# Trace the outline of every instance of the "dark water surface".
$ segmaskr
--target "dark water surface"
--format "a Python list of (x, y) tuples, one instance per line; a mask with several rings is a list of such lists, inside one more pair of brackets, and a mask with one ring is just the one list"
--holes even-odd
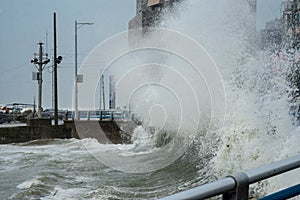
[(0, 158), (0, 195), (1, 199), (156, 199), (167, 195), (199, 184), (207, 180), (199, 175), (199, 161), (196, 159), (197, 155), (192, 153), (187, 154), (169, 166), (156, 172), (137, 174), (121, 172), (107, 167), (96, 159), (85, 149), (80, 140), (70, 139), (72, 140), (40, 140), (21, 144), (1, 145), (0, 148), (1, 153)]

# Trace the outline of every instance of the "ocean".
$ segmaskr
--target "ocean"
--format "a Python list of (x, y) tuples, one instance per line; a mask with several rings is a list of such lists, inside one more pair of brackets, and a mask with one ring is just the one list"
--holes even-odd
[[(83, 142), (94, 143), (93, 139), (85, 139), (85, 141), (75, 139), (58, 140), (40, 140), (19, 144), (0, 145), (1, 154), (0, 159), (0, 174), (1, 178), (0, 183), (0, 195), (1, 199), (156, 199), (206, 181), (211, 178), (199, 178), (197, 161), (195, 161), (196, 155), (192, 155), (184, 156), (169, 166), (158, 171), (146, 173), (128, 173), (112, 169), (103, 164), (87, 151)], [(121, 145), (113, 145), (116, 147)]]

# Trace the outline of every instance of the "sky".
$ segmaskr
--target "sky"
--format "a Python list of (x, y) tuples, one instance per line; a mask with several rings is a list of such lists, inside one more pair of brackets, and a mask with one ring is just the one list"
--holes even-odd
[[(38, 93), (38, 86), (37, 81), (32, 81), (32, 73), (37, 71), (34, 65), (30, 62), (33, 57), (33, 54), (38, 52), (38, 42), (44, 42), (44, 52), (48, 52), (50, 59), (53, 54), (53, 13), (56, 12), (57, 30), (57, 54), (64, 58), (58, 69), (59, 101), (59, 108), (72, 109), (72, 97), (74, 78), (74, 25), (76, 19), (79, 22), (93, 22), (93, 25), (85, 26), (78, 30), (78, 66), (95, 46), (106, 39), (116, 34), (127, 30), (129, 21), (135, 16), (135, 0), (93, 0), (85, 1), (63, 0), (0, 0), (0, 64), (0, 104), (12, 103), (16, 102), (23, 103), (33, 103), (35, 97), (37, 103)], [(258, 0), (258, 5), (257, 24), (258, 30), (263, 28), (266, 22), (276, 17), (280, 17), (281, 0)], [(51, 63), (49, 63), (47, 68), (43, 71), (43, 108), (52, 108)]]

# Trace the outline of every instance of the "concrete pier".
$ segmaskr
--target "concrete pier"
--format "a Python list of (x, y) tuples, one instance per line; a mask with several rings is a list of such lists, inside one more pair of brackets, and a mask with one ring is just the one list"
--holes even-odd
[(32, 119), (27, 121), (27, 125), (21, 126), (15, 126), (1, 127), (0, 130), (0, 144), (17, 143), (26, 142), (34, 140), (43, 139), (48, 139), (61, 138), (59, 139), (71, 138), (70, 131), (67, 130), (64, 125), (56, 126), (52, 126), (51, 124), (51, 120), (49, 119)]
[(53, 126), (50, 119), (46, 119), (40, 120), (34, 119), (36, 120), (30, 120), (27, 124), (27, 126), (18, 126), (0, 127), (0, 144), (19, 143), (42, 139), (56, 139), (54, 138), (63, 139), (75, 138), (80, 139), (89, 138), (93, 138), (97, 139), (101, 143), (105, 143), (122, 144), (131, 142), (131, 135), (136, 126), (133, 122), (129, 121), (125, 122), (107, 121), (68, 121), (64, 121), (64, 125)]
[(0, 128), (0, 144), (16, 143), (27, 142), (32, 140), (45, 139), (50, 139), (59, 138), (63, 139), (66, 138), (71, 138), (71, 137), (65, 129), (63, 125), (58, 126), (44, 125), (42, 126), (26, 126), (8, 127), (4, 127)]

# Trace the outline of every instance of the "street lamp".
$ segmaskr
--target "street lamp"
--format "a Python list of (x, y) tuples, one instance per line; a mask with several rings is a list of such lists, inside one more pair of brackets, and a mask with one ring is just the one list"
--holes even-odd
[(85, 25), (92, 25), (95, 23), (80, 23), (76, 21), (75, 22), (75, 119), (79, 119), (78, 106), (78, 82), (77, 65), (77, 30), (84, 26)]

